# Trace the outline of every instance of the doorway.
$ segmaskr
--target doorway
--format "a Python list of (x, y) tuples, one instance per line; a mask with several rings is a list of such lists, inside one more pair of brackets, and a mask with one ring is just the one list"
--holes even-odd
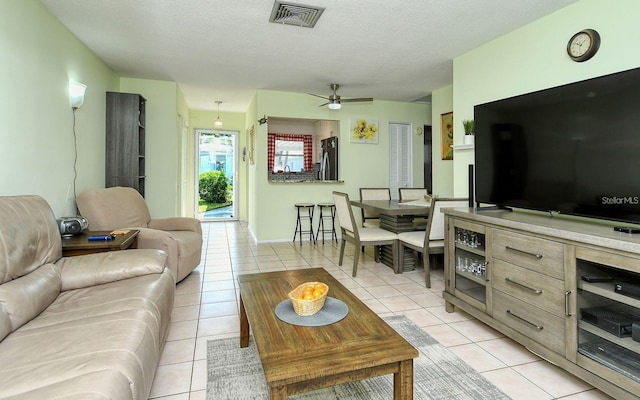
[(432, 126), (428, 125), (424, 125), (423, 131), (424, 133), (424, 186), (429, 194), (433, 194), (433, 180), (432, 176), (433, 172), (432, 170), (433, 166), (432, 155), (433, 148), (432, 137)]
[(412, 187), (412, 151), (411, 134), (412, 128), (411, 124), (403, 123), (389, 123), (389, 184), (391, 192), (391, 199), (395, 200), (399, 199), (399, 188), (403, 188)]
[(236, 188), (238, 184), (237, 179), (238, 161), (236, 155), (238, 151), (238, 131), (230, 131), (210, 129), (195, 129), (195, 166), (194, 203), (196, 207), (195, 214), (197, 218), (204, 221), (227, 220), (237, 220), (237, 200), (238, 192)]

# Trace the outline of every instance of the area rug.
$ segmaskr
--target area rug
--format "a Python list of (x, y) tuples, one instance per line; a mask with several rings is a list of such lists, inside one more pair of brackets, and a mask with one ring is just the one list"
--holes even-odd
[[(420, 351), (420, 356), (414, 360), (414, 400), (428, 399), (446, 399), (491, 400), (510, 399), (506, 395), (463, 361), (404, 316), (391, 316), (383, 319), (416, 348)], [(207, 400), (264, 400), (269, 398), (263, 370), (253, 339), (247, 348), (239, 348), (239, 338), (232, 338), (208, 341), (208, 363)], [(393, 376), (392, 374), (340, 385), (333, 387), (290, 396), (290, 400), (393, 400)]]

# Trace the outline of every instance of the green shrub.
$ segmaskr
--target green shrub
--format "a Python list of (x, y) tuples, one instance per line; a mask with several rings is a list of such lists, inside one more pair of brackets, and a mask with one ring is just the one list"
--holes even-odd
[(200, 199), (209, 203), (227, 203), (228, 181), (225, 173), (221, 171), (208, 171), (199, 175), (199, 191)]

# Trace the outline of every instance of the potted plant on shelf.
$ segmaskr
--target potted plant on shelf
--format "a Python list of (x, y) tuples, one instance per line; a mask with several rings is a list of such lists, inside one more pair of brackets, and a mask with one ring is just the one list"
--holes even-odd
[(464, 120), (462, 121), (463, 125), (465, 134), (464, 137), (464, 144), (474, 144), (474, 131), (475, 125), (474, 120)]

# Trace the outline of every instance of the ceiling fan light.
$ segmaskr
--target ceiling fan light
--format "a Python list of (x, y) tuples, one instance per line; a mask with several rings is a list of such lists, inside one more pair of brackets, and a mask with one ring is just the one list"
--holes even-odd
[(337, 110), (341, 109), (341, 104), (336, 102), (331, 102), (328, 104), (328, 108), (333, 110)]

